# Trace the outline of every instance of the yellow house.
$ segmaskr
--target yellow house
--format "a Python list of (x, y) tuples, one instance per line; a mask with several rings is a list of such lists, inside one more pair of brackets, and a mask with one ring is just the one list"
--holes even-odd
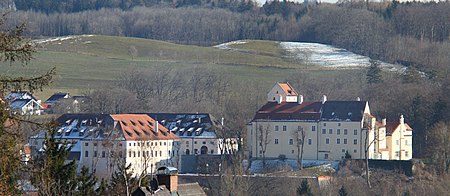
[[(307, 102), (303, 101), (303, 96), (298, 94), (289, 83), (276, 83), (274, 87), (269, 91), (267, 98), (268, 102), (257, 111), (252, 121), (247, 124), (247, 150), (250, 158), (271, 158), (284, 157), (290, 159), (297, 159), (303, 146), (303, 158), (314, 160), (339, 160), (344, 158), (346, 154), (355, 159), (360, 159), (365, 158), (365, 152), (368, 151), (368, 158), (374, 158), (375, 147), (371, 143), (375, 137), (375, 119), (370, 113), (368, 102), (357, 99), (356, 101), (328, 101), (325, 94), (320, 101), (312, 102)], [(299, 136), (299, 132), (304, 134), (304, 138)]]
[(381, 144), (379, 150), (381, 153), (381, 159), (398, 160), (408, 160), (412, 159), (412, 138), (413, 130), (408, 124), (404, 122), (404, 118), (401, 114), (398, 121), (390, 122), (386, 122), (386, 119), (383, 119), (382, 122), (378, 128), (378, 132), (385, 130), (386, 138), (386, 144), (384, 149)]

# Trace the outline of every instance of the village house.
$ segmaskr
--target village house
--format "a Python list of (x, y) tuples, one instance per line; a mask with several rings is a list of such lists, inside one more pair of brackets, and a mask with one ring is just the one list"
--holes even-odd
[(60, 93), (55, 93), (51, 96), (42, 104), (46, 113), (80, 113), (82, 109), (82, 105), (90, 98), (86, 96), (72, 96), (68, 93), (64, 92), (58, 92)]
[[(389, 143), (387, 138), (379, 137), (379, 132), (383, 130), (376, 129), (376, 121), (375, 117), (371, 115), (369, 105), (367, 101), (362, 101), (358, 98), (354, 101), (329, 101), (325, 95), (322, 97), (321, 101), (313, 102), (305, 102), (303, 95), (299, 95), (292, 87), (289, 83), (278, 83), (269, 91), (267, 99), (268, 102), (257, 111), (252, 121), (247, 124), (247, 147), (249, 158), (276, 158), (281, 157), (291, 159), (298, 159), (302, 145), (303, 145), (303, 159), (316, 160), (340, 160), (345, 158), (362, 159), (366, 157), (366, 150), (369, 159), (380, 158), (383, 150), (380, 150), (380, 144)], [(390, 135), (389, 130), (384, 134)], [(405, 133), (402, 137), (410, 134)], [(408, 155), (411, 156), (410, 150)], [(401, 140), (399, 135), (399, 139), (393, 140)]]
[[(60, 125), (56, 133), (56, 138), (69, 142), (72, 148), (69, 155), (69, 160), (76, 160), (78, 163), (78, 171), (84, 166), (88, 167), (97, 177), (107, 179), (111, 178), (111, 174), (117, 169), (118, 164), (131, 164), (133, 175), (139, 175), (154, 172), (159, 166), (171, 166), (178, 167), (179, 161), (179, 138), (149, 116), (144, 114), (116, 114), (112, 115), (102, 114), (65, 114), (57, 119)], [(45, 130), (39, 134), (30, 138), (30, 143), (35, 153), (43, 152), (45, 147), (43, 145), (45, 137)]]
[(379, 159), (392, 160), (408, 160), (412, 159), (412, 128), (408, 124), (404, 122), (404, 118), (401, 114), (398, 121), (387, 122), (386, 118), (383, 118), (381, 123), (376, 121), (376, 126), (379, 138), (376, 141), (376, 147), (374, 148), (378, 150), (377, 157)]
[(8, 102), (9, 106), (14, 114), (25, 115), (40, 115), (43, 109), (41, 105), (41, 101), (34, 97), (31, 93), (22, 91), (13, 91), (8, 94), (5, 98), (6, 102)]

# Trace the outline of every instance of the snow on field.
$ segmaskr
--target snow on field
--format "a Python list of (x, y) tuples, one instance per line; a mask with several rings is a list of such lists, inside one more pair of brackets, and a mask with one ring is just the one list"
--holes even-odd
[(75, 36), (69, 36), (55, 37), (51, 38), (41, 39), (34, 40), (34, 42), (38, 44), (42, 44), (52, 42), (59, 42), (67, 40), (76, 39), (84, 37), (91, 37), (95, 35), (77, 35)]
[[(370, 58), (365, 56), (359, 55), (341, 48), (338, 48), (328, 45), (316, 43), (300, 42), (280, 42), (280, 47), (288, 52), (287, 58), (291, 58), (300, 63), (304, 63), (316, 65), (333, 68), (351, 68), (366, 67), (370, 66)], [(229, 50), (242, 51), (242, 49), (233, 48), (233, 45), (244, 44), (248, 42), (238, 40), (238, 41), (229, 42), (214, 46), (217, 48)], [(378, 61), (383, 69), (387, 70), (396, 71), (402, 71), (404, 68), (400, 65), (396, 65)]]
[(234, 45), (241, 44), (245, 44), (248, 42), (237, 40), (239, 41), (234, 41), (220, 44), (213, 47), (215, 47), (220, 49), (233, 50), (240, 50), (229, 46)]
[[(280, 170), (284, 169), (295, 170), (299, 167), (297, 165), (297, 160), (288, 159), (284, 160), (281, 160), (278, 159), (274, 160), (266, 160), (266, 168), (273, 171), (274, 170)], [(303, 167), (306, 168), (311, 167), (315, 167), (319, 166), (322, 171), (335, 171), (338, 169), (339, 165), (339, 161), (332, 161), (312, 160), (303, 160)], [(249, 169), (250, 173), (259, 173), (263, 171), (263, 161), (261, 160), (253, 160)]]
[[(317, 65), (328, 67), (343, 67), (347, 68), (358, 67), (366, 67), (370, 66), (369, 57), (364, 56), (356, 54), (341, 48), (338, 48), (328, 45), (316, 43), (292, 42), (281, 42), (280, 45), (281, 47), (290, 53), (290, 57), (302, 62)], [(382, 68), (396, 70), (401, 69), (401, 66), (378, 61)]]

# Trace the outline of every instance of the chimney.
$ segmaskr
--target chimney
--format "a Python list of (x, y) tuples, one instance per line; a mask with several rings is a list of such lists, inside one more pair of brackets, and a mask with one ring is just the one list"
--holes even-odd
[(277, 99), (278, 104), (281, 104), (283, 101), (283, 97), (280, 95), (278, 95), (278, 101)]
[(224, 124), (224, 118), (222, 116), (221, 121), (221, 126), (225, 125)]
[(327, 96), (325, 95), (323, 95), (321, 101), (323, 105), (327, 100)]
[(156, 119), (155, 121), (155, 132), (158, 133), (159, 129), (159, 123)]
[(402, 114), (400, 116), (400, 124), (404, 124), (404, 118)]
[(356, 101), (361, 101), (361, 99), (362, 98), (358, 97), (357, 96)]
[(302, 104), (303, 102), (303, 95), (299, 95), (298, 98), (298, 104)]
[(382, 121), (382, 125), (384, 125), (385, 127), (386, 123), (386, 118), (383, 118)]

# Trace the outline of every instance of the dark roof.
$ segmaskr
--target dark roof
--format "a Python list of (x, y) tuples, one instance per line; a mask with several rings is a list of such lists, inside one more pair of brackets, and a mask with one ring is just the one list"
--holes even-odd
[[(386, 125), (386, 135), (391, 136), (392, 136), (393, 133), (397, 128), (400, 124), (400, 122), (396, 121), (392, 122), (387, 122)], [(406, 126), (406, 130), (408, 131), (412, 131), (412, 129), (407, 123), (403, 124)]]
[(16, 99), (10, 103), (10, 107), (14, 109), (19, 109), (23, 107), (29, 103), (29, 102), (33, 100), (31, 99)]
[(5, 96), (6, 100), (10, 102), (15, 100), (18, 99), (24, 99), (24, 97), (28, 95), (30, 98), (36, 101), (37, 101), (39, 100), (30, 93), (31, 92), (23, 91), (11, 91), (6, 97)]
[(279, 104), (276, 102), (269, 102), (262, 106), (261, 109), (255, 115), (253, 120), (297, 120), (316, 121), (320, 119), (320, 110), (322, 105), (321, 102), (303, 102), (301, 105), (296, 102), (283, 102)]
[(201, 137), (216, 138), (215, 129), (220, 127), (220, 123), (211, 115), (207, 113), (149, 113), (145, 113), (159, 122), (173, 133), (180, 137)]
[(353, 121), (361, 121), (363, 117), (366, 104), (366, 101), (326, 101), (323, 106), (321, 120), (324, 121), (344, 121), (348, 120)]
[(196, 182), (192, 183), (178, 184), (178, 193), (179, 195), (188, 196), (202, 196), (202, 195), (206, 196), (206, 194), (202, 188), (198, 183), (199, 182)]
[(61, 93), (56, 93), (54, 94), (43, 103), (49, 104), (57, 102), (61, 99), (65, 98), (64, 97), (69, 95), (69, 93), (63, 93), (59, 92)]
[(103, 123), (105, 118), (106, 119), (111, 115), (107, 114), (86, 113), (80, 113), (74, 114), (68, 113), (62, 115), (56, 119), (56, 120), (60, 126), (67, 126), (69, 125), (76, 120), (76, 123), (73, 125), (77, 127), (84, 126), (98, 126), (98, 125)]

